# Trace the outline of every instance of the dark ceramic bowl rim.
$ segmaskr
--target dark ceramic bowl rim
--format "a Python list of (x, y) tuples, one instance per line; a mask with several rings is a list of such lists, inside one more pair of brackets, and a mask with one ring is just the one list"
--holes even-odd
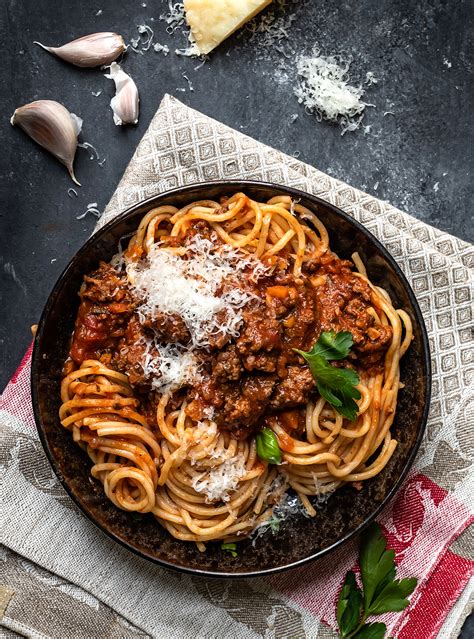
[[(48, 298), (39, 321), (33, 349), (31, 383), (32, 399), (35, 421), (41, 443), (56, 476), (65, 490), (85, 516), (98, 528), (110, 538), (135, 554), (168, 569), (199, 576), (222, 578), (239, 578), (262, 577), (298, 567), (325, 556), (360, 533), (370, 525), (387, 505), (404, 481), (414, 461), (424, 435), (429, 411), (431, 392), (431, 363), (428, 336), (422, 314), (411, 286), (393, 257), (377, 238), (360, 223), (343, 211), (329, 202), (309, 193), (290, 187), (262, 181), (250, 180), (217, 180), (197, 183), (169, 190), (136, 203), (93, 234), (72, 258), (57, 280)], [(141, 550), (119, 537), (96, 520), (78, 500), (60, 470), (54, 454), (49, 444), (41, 418), (35, 372), (38, 367), (41, 340), (46, 324), (46, 319), (55, 302), (56, 293), (68, 277), (76, 262), (95, 242), (98, 234), (102, 234), (144, 206), (154, 207), (161, 199), (174, 194), (182, 195), (189, 191), (218, 186), (245, 191), (247, 187), (266, 187), (279, 193), (283, 192), (297, 198), (305, 198), (314, 204), (326, 207), (353, 226), (367, 238), (391, 265), (407, 293), (413, 307), (422, 338), (422, 356), (426, 374), (426, 399), (419, 425), (417, 437), (398, 478), (383, 500), (361, 524), (331, 545), (302, 559), (272, 568), (238, 573), (224, 571), (220, 572), (179, 566)]]

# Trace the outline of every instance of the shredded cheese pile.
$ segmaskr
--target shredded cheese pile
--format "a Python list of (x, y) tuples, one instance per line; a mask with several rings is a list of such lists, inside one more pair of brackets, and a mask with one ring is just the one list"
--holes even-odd
[[(254, 299), (253, 295), (238, 288), (234, 274), (246, 266), (241, 253), (224, 244), (217, 252), (212, 242), (197, 235), (186, 248), (186, 254), (182, 256), (172, 249), (156, 246), (150, 249), (147, 262), (143, 264), (131, 263), (127, 268), (127, 274), (139, 299), (144, 299), (143, 303), (138, 309), (139, 318), (143, 321), (160, 313), (180, 316), (186, 325), (191, 337), (191, 346), (198, 348), (209, 346), (209, 336), (219, 334), (238, 336), (238, 329), (242, 319), (240, 309)], [(228, 279), (230, 285), (225, 285)]]
[(142, 302), (136, 311), (141, 323), (164, 314), (168, 316), (179, 316), (185, 324), (190, 336), (189, 344), (185, 346), (178, 344), (162, 344), (156, 339), (150, 339), (146, 344), (146, 353), (143, 365), (145, 376), (151, 378), (153, 389), (163, 391), (178, 388), (199, 378), (198, 364), (194, 354), (196, 350), (209, 347), (214, 336), (238, 337), (242, 318), (242, 308), (252, 302), (259, 303), (259, 298), (252, 293), (242, 289), (238, 283), (240, 272), (247, 270), (251, 279), (255, 282), (267, 272), (267, 267), (258, 260), (226, 245), (217, 247), (212, 241), (197, 235), (183, 249), (174, 249), (156, 245), (150, 248), (146, 261), (132, 262), (126, 266), (127, 277), (136, 296)]
[(362, 114), (368, 104), (361, 100), (365, 90), (360, 86), (356, 87), (349, 84), (348, 73), (350, 62), (343, 63), (332, 57), (324, 57), (319, 55), (319, 51), (315, 50), (311, 56), (302, 56), (297, 63), (297, 71), (300, 78), (300, 82), (295, 89), (295, 94), (300, 102), (311, 112), (316, 112), (320, 119), (325, 119), (332, 122), (339, 122), (349, 130), (353, 130), (358, 127), (361, 118), (354, 123), (353, 119)]
[(207, 502), (213, 502), (220, 500), (226, 502), (230, 500), (230, 494), (237, 489), (240, 479), (247, 474), (244, 457), (235, 457), (225, 461), (218, 466), (204, 473), (193, 478), (192, 482), (192, 486), (196, 492), (204, 494)]

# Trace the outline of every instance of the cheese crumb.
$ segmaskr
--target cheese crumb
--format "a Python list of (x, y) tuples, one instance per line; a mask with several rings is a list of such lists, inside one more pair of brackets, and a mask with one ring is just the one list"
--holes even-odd
[(179, 56), (188, 57), (198, 57), (201, 55), (199, 50), (195, 42), (191, 41), (190, 40), (190, 45), (188, 47), (181, 49), (175, 49), (175, 54)]
[(170, 344), (163, 345), (157, 343), (156, 339), (150, 339), (146, 344), (145, 357), (142, 365), (145, 377), (151, 380), (152, 389), (162, 393), (167, 391), (171, 391), (186, 385), (194, 383), (198, 381), (200, 377), (199, 370), (199, 365), (194, 355), (180, 345)]
[[(280, 0), (276, 11), (270, 11), (255, 18), (246, 25), (245, 30), (250, 34), (249, 41), (256, 44), (254, 45), (261, 49), (274, 47), (279, 45), (283, 40), (287, 40), (290, 36), (289, 31), (296, 18), (296, 13), (288, 13), (287, 3)], [(278, 15), (277, 11), (281, 11), (282, 15)]]
[(167, 56), (170, 50), (168, 46), (160, 43), (155, 43), (153, 46), (154, 51), (163, 53), (163, 55)]
[(184, 22), (185, 20), (184, 4), (178, 2), (173, 4), (172, 0), (169, 0), (168, 5), (168, 12), (159, 16), (159, 19), (167, 23), (166, 31), (170, 34), (174, 33)]

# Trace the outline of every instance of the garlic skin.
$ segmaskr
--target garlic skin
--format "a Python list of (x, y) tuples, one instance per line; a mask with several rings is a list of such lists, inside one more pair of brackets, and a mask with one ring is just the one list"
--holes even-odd
[(111, 100), (110, 105), (113, 111), (113, 118), (116, 125), (135, 124), (138, 122), (139, 110), (139, 96), (137, 86), (131, 77), (122, 70), (119, 64), (113, 62), (110, 67), (110, 73), (105, 75), (105, 77), (114, 81), (116, 89), (116, 94)]
[(126, 50), (126, 46), (122, 36), (112, 32), (101, 32), (84, 36), (58, 47), (48, 47), (36, 41), (33, 43), (38, 45), (47, 51), (66, 61), (79, 67), (87, 67), (87, 68), (111, 64), (122, 53)]
[(66, 166), (73, 182), (81, 186), (74, 174), (73, 164), (77, 146), (77, 137), (82, 127), (82, 119), (70, 112), (60, 103), (50, 100), (38, 100), (16, 109), (10, 121), (12, 125), (18, 125), (36, 142), (47, 150)]

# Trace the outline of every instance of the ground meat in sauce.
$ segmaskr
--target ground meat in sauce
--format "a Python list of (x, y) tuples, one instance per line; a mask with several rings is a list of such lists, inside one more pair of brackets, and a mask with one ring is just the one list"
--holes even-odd
[(212, 373), (215, 378), (224, 381), (236, 381), (242, 376), (243, 370), (242, 362), (237, 351), (236, 347), (232, 345), (217, 354), (212, 366)]
[(331, 253), (327, 253), (320, 258), (319, 262), (308, 265), (308, 270), (312, 275), (313, 279), (322, 280), (316, 287), (316, 293), (315, 298), (319, 328), (319, 332), (332, 330), (351, 332), (354, 344), (353, 350), (356, 358), (363, 367), (377, 370), (380, 366), (388, 346), (392, 338), (392, 328), (376, 323), (376, 319), (372, 313), (371, 292), (369, 285), (351, 270), (352, 263), (346, 260), (341, 260)]
[(118, 275), (114, 268), (109, 264), (101, 262), (99, 268), (88, 276), (84, 276), (84, 284), (80, 293), (81, 300), (70, 350), (70, 355), (73, 361), (78, 364), (87, 359), (96, 359), (106, 354), (110, 355), (115, 349), (119, 340), (125, 333), (127, 323), (134, 309), (135, 303), (129, 291), (125, 278)]
[(249, 372), (258, 371), (269, 373), (273, 373), (277, 371), (279, 360), (279, 355), (272, 353), (262, 352), (260, 353), (253, 353), (243, 356), (241, 361), (244, 368)]
[(158, 340), (164, 343), (186, 343), (190, 340), (190, 335), (185, 323), (179, 315), (173, 314), (157, 313), (154, 317), (149, 319), (147, 318), (143, 323), (143, 327), (150, 330), (155, 333)]
[(260, 308), (243, 312), (243, 325), (240, 331), (240, 336), (236, 341), (238, 352), (242, 355), (264, 351), (268, 352), (272, 350), (281, 348), (281, 338), (282, 328), (279, 322), (270, 309), (263, 309)]
[(307, 367), (297, 366), (290, 366), (287, 370), (287, 375), (275, 388), (275, 390), (270, 400), (270, 407), (274, 409), (283, 409), (300, 406), (307, 403), (310, 393), (314, 387), (314, 379), (310, 371)]
[(276, 425), (281, 426), (288, 433), (295, 437), (301, 436), (304, 433), (306, 424), (306, 412), (304, 407), (300, 407), (298, 408), (275, 412), (264, 417), (263, 421), (264, 425), (271, 428)]
[(126, 373), (132, 386), (150, 386), (146, 378), (144, 373), (143, 364), (147, 348), (146, 344), (147, 336), (144, 329), (140, 323), (138, 318), (135, 314), (130, 320), (123, 336), (119, 341), (115, 352), (112, 358), (112, 364), (120, 371)]
[(100, 262), (99, 268), (88, 276), (84, 276), (84, 288), (80, 294), (82, 299), (88, 299), (95, 303), (118, 303), (122, 302), (132, 304), (133, 300), (128, 289), (127, 283), (124, 277), (119, 275), (115, 269), (109, 264), (105, 262)]
[[(177, 406), (185, 398), (188, 403), (187, 413), (197, 420), (202, 419), (211, 407), (219, 429), (231, 431), (236, 438), (243, 438), (269, 420), (276, 419), (288, 432), (304, 430), (304, 406), (315, 391), (315, 382), (307, 366), (293, 349), (309, 350), (323, 331), (351, 331), (354, 342), (351, 365), (377, 370), (380, 366), (392, 336), (392, 329), (375, 322), (370, 286), (352, 271), (353, 265), (327, 252), (318, 258), (307, 262), (300, 277), (296, 278), (280, 263), (272, 274), (248, 286), (261, 301), (245, 308), (239, 337), (234, 340), (226, 336), (214, 336), (211, 348), (199, 356), (202, 370), (201, 379), (193, 387), (176, 392), (169, 401)], [(146, 379), (142, 368), (147, 344), (153, 336), (163, 343), (187, 343), (190, 334), (179, 316), (160, 315), (141, 323), (135, 309), (139, 301), (133, 300), (124, 275), (120, 275), (109, 264), (101, 263), (99, 269), (84, 278), (81, 301), (70, 355), (76, 364), (90, 357), (108, 357), (113, 367), (127, 374), (141, 401), (143, 411), (154, 424), (158, 395), (150, 391), (150, 380)], [(187, 230), (187, 238), (198, 235), (211, 239), (211, 229), (204, 221), (197, 221)], [(181, 242), (173, 237), (173, 246)]]
[(225, 396), (224, 404), (221, 411), (217, 411), (213, 417), (220, 429), (230, 430), (237, 439), (245, 438), (260, 419), (267, 407), (277, 380), (273, 377), (262, 375), (244, 376), (241, 384), (229, 386), (228, 391)]

